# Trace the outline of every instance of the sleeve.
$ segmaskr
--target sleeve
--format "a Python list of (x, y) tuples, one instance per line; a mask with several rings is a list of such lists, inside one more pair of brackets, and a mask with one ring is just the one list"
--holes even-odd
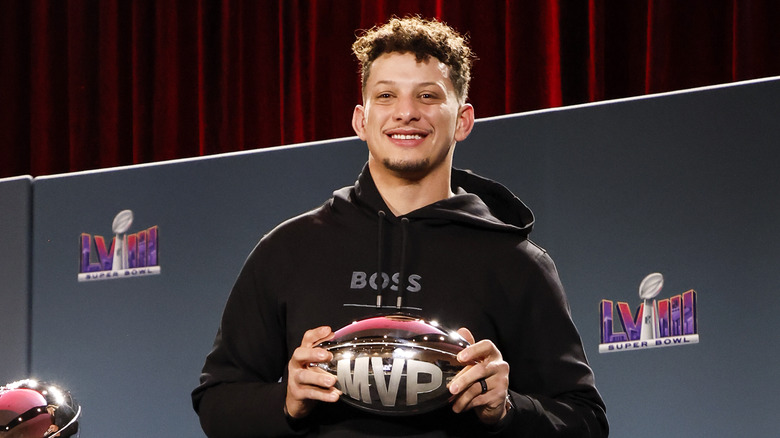
[(588, 363), (579, 334), (572, 320), (566, 297), (553, 261), (542, 249), (535, 261), (519, 283), (523, 287), (519, 321), (520, 333), (517, 348), (511, 348), (510, 357), (503, 358), (510, 364), (510, 399), (514, 407), (501, 423), (497, 435), (508, 437), (607, 437), (609, 430), (605, 405), (595, 386), (594, 375)]
[(286, 370), (288, 353), (282, 312), (269, 289), (269, 273), (275, 264), (270, 260), (264, 260), (264, 244), (262, 240), (247, 260), (238, 277), (227, 301), (212, 350), (206, 359), (200, 379), (200, 384), (192, 393), (193, 407), (199, 416), (202, 428), (209, 438), (229, 437), (233, 438), (294, 435), (298, 430), (283, 412), (286, 393)]

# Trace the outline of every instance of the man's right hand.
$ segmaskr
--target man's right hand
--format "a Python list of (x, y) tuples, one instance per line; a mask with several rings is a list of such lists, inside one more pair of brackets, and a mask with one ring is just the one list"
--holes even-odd
[(332, 360), (332, 354), (323, 348), (315, 348), (319, 343), (332, 339), (334, 335), (330, 327), (322, 326), (308, 331), (304, 334), (301, 344), (293, 353), (292, 357), (288, 364), (288, 374), (287, 391), (285, 407), (285, 413), (292, 418), (303, 418), (309, 414), (318, 401), (335, 402), (339, 399), (341, 392), (335, 388), (336, 377), (317, 367), (310, 367), (310, 363), (327, 362)]

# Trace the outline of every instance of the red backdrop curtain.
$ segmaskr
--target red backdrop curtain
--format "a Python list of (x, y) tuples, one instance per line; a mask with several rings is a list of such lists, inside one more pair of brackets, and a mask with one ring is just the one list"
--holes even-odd
[(459, 0), (309, 0), (237, 1), (7, 0), (0, 2), (0, 177), (24, 174), (42, 175), (281, 145), (354, 135), (350, 127), (351, 110), (360, 99), (357, 64), (349, 51), (357, 29), (369, 28), (393, 15), (417, 14), (438, 18), (469, 34), (477, 56), (470, 100), (482, 117), (771, 76), (780, 75), (780, 2), (772, 0), (644, 0), (622, 1), (590, 0)]

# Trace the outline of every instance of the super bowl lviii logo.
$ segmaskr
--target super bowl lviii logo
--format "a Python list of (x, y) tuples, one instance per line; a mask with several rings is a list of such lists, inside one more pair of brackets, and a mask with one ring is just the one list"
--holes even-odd
[[(699, 342), (696, 307), (696, 292), (692, 290), (661, 300), (655, 299), (663, 287), (663, 276), (659, 273), (654, 273), (647, 276), (641, 283), (639, 289), (639, 297), (642, 301), (633, 317), (628, 303), (618, 301), (614, 308), (611, 300), (602, 300), (600, 305), (601, 339), (599, 349), (600, 353), (694, 344)], [(616, 312), (622, 331), (616, 329), (614, 316)]]
[(159, 274), (161, 269), (158, 263), (158, 226), (153, 226), (143, 230), (128, 234), (133, 221), (133, 212), (129, 210), (123, 210), (116, 215), (112, 224), (113, 235), (108, 247), (104, 236), (81, 233), (80, 245), (81, 249), (80, 269), (78, 276), (78, 281), (88, 281), (134, 277)]

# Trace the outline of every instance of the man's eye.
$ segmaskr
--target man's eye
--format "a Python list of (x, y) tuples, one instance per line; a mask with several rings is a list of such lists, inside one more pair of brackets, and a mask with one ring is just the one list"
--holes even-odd
[(377, 97), (383, 99), (387, 99), (391, 97), (391, 94), (389, 93), (382, 93), (377, 96)]

